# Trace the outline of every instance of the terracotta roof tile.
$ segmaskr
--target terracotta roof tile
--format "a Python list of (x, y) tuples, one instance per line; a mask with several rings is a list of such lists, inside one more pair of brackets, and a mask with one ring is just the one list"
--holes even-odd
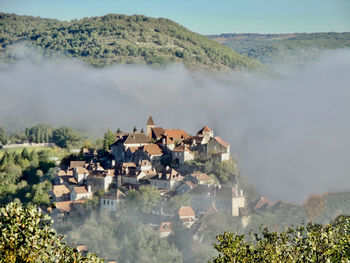
[(201, 181), (208, 181), (213, 180), (212, 178), (205, 173), (194, 173), (190, 174), (190, 176), (194, 177), (198, 180)]
[(130, 150), (131, 154), (132, 153), (136, 152), (139, 148), (140, 147), (129, 147), (128, 150)]
[(187, 132), (181, 129), (166, 129), (165, 131), (166, 135), (175, 140), (178, 140), (185, 139), (189, 138), (189, 136)]
[(55, 202), (56, 208), (61, 211), (68, 212), (70, 212), (71, 211), (73, 207), (72, 208), (72, 204), (82, 204), (86, 201), (84, 200), (78, 200), (74, 201), (69, 201)]
[(69, 169), (73, 169), (79, 167), (84, 167), (85, 163), (85, 161), (71, 161), (70, 164)]
[(55, 196), (56, 197), (60, 197), (64, 195), (65, 194), (69, 194), (70, 192), (69, 188), (68, 188), (64, 185), (54, 185), (53, 188), (53, 192)]
[(230, 145), (219, 137), (217, 136), (215, 137), (214, 137), (216, 141), (226, 148), (230, 147), (228, 146)]
[(87, 169), (83, 167), (76, 167), (74, 170), (79, 174), (85, 174), (89, 173)]
[(87, 188), (86, 190), (85, 186), (80, 186), (78, 187), (74, 187), (73, 190), (78, 194), (83, 194), (88, 193)]
[(152, 130), (153, 133), (157, 140), (158, 139), (162, 137), (163, 134), (164, 136), (165, 130), (161, 127), (153, 127)]
[(178, 212), (179, 217), (186, 217), (193, 216), (194, 218), (195, 214), (195, 211), (189, 206), (181, 206), (181, 207)]
[(184, 152), (186, 151), (192, 153), (192, 152), (187, 145), (180, 145), (176, 147), (173, 151), (178, 152)]
[(162, 150), (159, 146), (160, 145), (154, 144), (148, 144), (150, 145), (145, 145), (142, 147), (144, 151), (151, 155), (163, 155), (163, 151)]
[(212, 132), (212, 131), (209, 127), (205, 126), (199, 131), (198, 132), (197, 134), (199, 134), (203, 135), (205, 131), (206, 132)]

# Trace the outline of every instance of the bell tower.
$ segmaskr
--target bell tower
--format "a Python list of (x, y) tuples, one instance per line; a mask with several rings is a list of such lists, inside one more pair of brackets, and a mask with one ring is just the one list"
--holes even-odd
[(146, 137), (147, 135), (150, 139), (152, 136), (152, 128), (156, 126), (155, 125), (152, 117), (151, 115), (148, 119), (146, 126)]

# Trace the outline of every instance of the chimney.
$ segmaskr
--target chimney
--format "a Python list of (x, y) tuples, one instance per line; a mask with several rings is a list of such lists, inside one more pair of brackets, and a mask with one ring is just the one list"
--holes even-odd
[(90, 192), (91, 194), (91, 185), (86, 186), (89, 188), (87, 189), (89, 194)]
[(164, 146), (166, 143), (166, 141), (164, 137), (163, 136), (162, 143)]

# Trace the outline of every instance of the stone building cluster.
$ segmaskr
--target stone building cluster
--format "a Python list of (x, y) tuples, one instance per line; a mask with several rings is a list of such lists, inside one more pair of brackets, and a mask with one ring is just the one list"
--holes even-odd
[[(214, 131), (205, 126), (193, 136), (181, 129), (167, 129), (155, 125), (154, 120), (150, 116), (146, 125), (146, 134), (137, 132), (129, 133), (115, 133), (115, 142), (111, 145), (110, 154), (111, 158), (100, 163), (97, 155), (92, 155), (91, 161), (71, 161), (68, 169), (57, 169), (52, 195), (57, 208), (55, 213), (62, 218), (70, 214), (84, 215), (84, 202), (98, 193), (100, 208), (112, 212), (118, 210), (131, 189), (137, 189), (142, 185), (147, 185), (157, 188), (163, 200), (187, 193), (191, 196), (192, 202), (191, 206), (182, 206), (176, 216), (184, 225), (190, 228), (197, 219), (212, 207), (235, 217), (244, 216), (246, 207), (244, 194), (237, 184), (232, 187), (218, 185), (213, 178), (202, 172), (180, 172), (182, 167), (188, 162), (195, 161), (203, 162), (209, 160), (216, 162), (231, 162), (230, 145), (219, 137), (214, 135)], [(161, 222), (158, 229), (162, 237), (172, 233), (171, 222)], [(155, 213), (161, 216), (164, 212), (161, 206)]]

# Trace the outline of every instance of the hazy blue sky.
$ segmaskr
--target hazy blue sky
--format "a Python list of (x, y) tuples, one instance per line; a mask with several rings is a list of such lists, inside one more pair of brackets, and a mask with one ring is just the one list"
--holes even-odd
[(129, 14), (143, 14), (148, 16), (169, 18), (185, 26), (193, 31), (204, 34), (253, 32), (264, 33), (305, 32), (350, 31), (350, 0), (215, 0), (180, 0), (174, 1), (160, 0), (38, 0), (0, 0), (0, 11), (12, 13), (54, 18), (65, 20), (93, 16), (100, 16), (108, 13)]

